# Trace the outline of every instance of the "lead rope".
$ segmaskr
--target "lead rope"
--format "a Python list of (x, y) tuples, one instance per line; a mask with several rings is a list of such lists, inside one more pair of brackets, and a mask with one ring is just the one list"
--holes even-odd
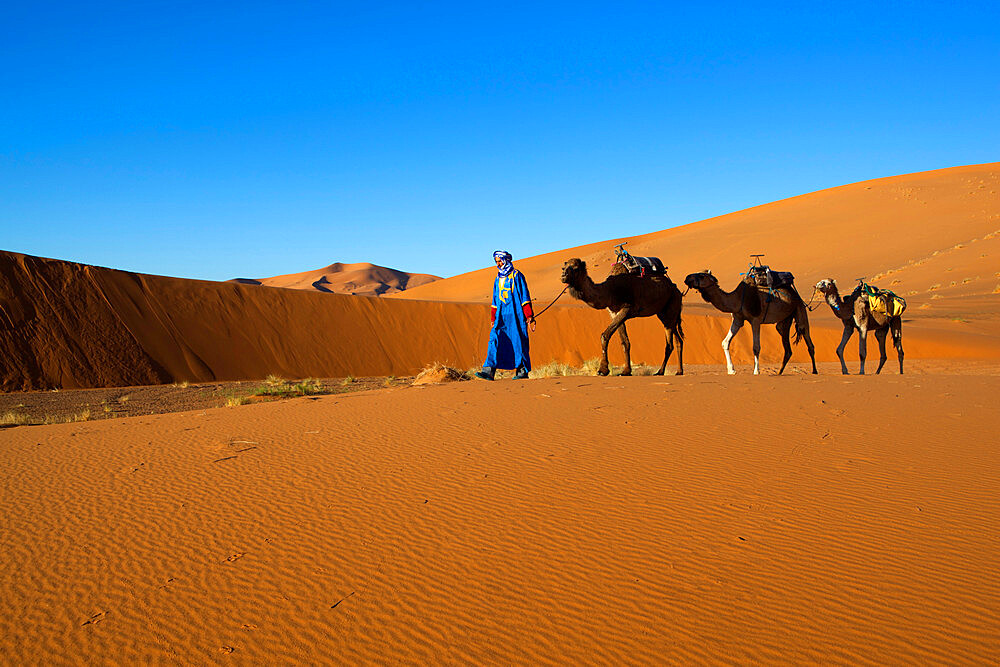
[(818, 302), (815, 307), (810, 306), (812, 303), (818, 290), (814, 286), (812, 294), (810, 301), (807, 305), (807, 309), (811, 312), (817, 308), (818, 308), (822, 305)]
[(533, 316), (536, 320), (539, 317), (555, 303), (568, 289), (569, 285), (566, 285), (556, 298), (537, 314)]

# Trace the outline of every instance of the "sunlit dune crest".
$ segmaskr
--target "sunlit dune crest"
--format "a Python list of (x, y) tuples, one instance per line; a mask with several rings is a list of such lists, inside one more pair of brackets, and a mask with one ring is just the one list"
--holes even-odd
[(232, 282), (273, 287), (308, 290), (365, 296), (379, 296), (391, 294), (421, 286), (440, 279), (439, 277), (427, 274), (412, 274), (368, 263), (358, 263), (348, 264), (337, 262), (325, 267), (311, 271), (257, 279), (236, 278)]

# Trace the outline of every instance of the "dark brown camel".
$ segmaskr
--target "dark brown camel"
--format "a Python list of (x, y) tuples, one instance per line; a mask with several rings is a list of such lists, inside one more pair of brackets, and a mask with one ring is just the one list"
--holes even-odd
[(664, 326), (666, 334), (665, 354), (663, 362), (656, 375), (663, 375), (669, 358), (673, 350), (675, 336), (677, 341), (679, 369), (677, 375), (683, 375), (683, 334), (681, 326), (681, 314), (682, 300), (680, 291), (666, 275), (654, 275), (640, 276), (614, 269), (603, 283), (595, 284), (588, 274), (585, 262), (575, 257), (564, 263), (561, 281), (568, 286), (570, 295), (596, 309), (608, 309), (612, 317), (610, 325), (602, 334), (602, 360), (598, 375), (609, 375), (608, 344), (612, 335), (618, 330), (624, 350), (625, 366), (621, 374), (626, 376), (631, 375), (630, 344), (625, 326), (626, 320), (637, 317), (656, 316)]
[(850, 374), (844, 359), (844, 350), (855, 330), (859, 332), (860, 338), (859, 342), (860, 374), (865, 374), (865, 365), (867, 353), (867, 331), (873, 331), (880, 347), (880, 362), (875, 374), (879, 374), (887, 360), (886, 345), (886, 334), (891, 332), (894, 346), (897, 351), (900, 373), (903, 374), (903, 364), (904, 354), (902, 344), (901, 318), (882, 313), (873, 312), (870, 308), (868, 298), (859, 298), (859, 294), (853, 293), (842, 300), (839, 294), (835, 281), (831, 279), (823, 279), (814, 286), (816, 290), (822, 293), (836, 316), (842, 321), (844, 328), (842, 339), (836, 351), (841, 362), (843, 375)]
[(795, 344), (804, 337), (812, 363), (812, 374), (817, 373), (813, 344), (810, 337), (806, 304), (794, 289), (776, 287), (769, 302), (769, 292), (741, 281), (735, 290), (727, 293), (720, 288), (716, 277), (707, 272), (689, 274), (685, 279), (685, 284), (690, 288), (698, 290), (702, 297), (721, 311), (732, 314), (732, 322), (729, 332), (722, 342), (729, 374), (735, 374), (729, 348), (732, 339), (746, 321), (750, 322), (753, 336), (754, 374), (759, 374), (760, 328), (761, 324), (775, 324), (783, 343), (784, 355), (779, 375), (783, 372), (792, 354), (789, 333), (793, 320), (796, 326)]

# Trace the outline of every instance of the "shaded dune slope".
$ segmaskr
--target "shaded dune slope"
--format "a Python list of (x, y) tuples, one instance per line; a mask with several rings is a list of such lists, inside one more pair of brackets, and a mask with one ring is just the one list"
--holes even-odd
[[(4, 390), (71, 388), (261, 378), (273, 372), (287, 377), (410, 374), (435, 361), (467, 369), (482, 362), (489, 330), (488, 306), (481, 304), (404, 301), (290, 290), (264, 290), (251, 286), (145, 275), (9, 253), (0, 253), (0, 381)], [(608, 324), (607, 313), (584, 307), (556, 307), (545, 313), (531, 342), (535, 364), (553, 360), (576, 364), (600, 354), (599, 332)], [(911, 357), (1000, 357), (992, 337), (941, 331), (925, 336), (909, 336), (906, 349)], [(725, 318), (691, 314), (685, 317), (685, 363), (720, 363), (719, 343), (729, 325)], [(651, 318), (629, 324), (634, 360), (658, 364), (663, 354), (663, 329)], [(839, 329), (813, 327), (819, 361), (833, 361)], [(770, 364), (780, 359), (781, 344), (771, 326), (764, 330), (762, 359)], [(749, 362), (749, 337), (733, 342), (736, 363)], [(611, 346), (611, 361), (623, 359), (617, 339)], [(807, 361), (804, 345), (797, 346), (793, 362)]]

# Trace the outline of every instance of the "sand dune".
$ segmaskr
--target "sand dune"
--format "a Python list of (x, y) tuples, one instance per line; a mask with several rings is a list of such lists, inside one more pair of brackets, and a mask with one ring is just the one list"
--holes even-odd
[[(284, 377), (342, 377), (348, 375), (412, 375), (434, 361), (465, 369), (482, 363), (489, 331), (488, 306), (480, 304), (405, 301), (291, 290), (264, 290), (251, 286), (150, 276), (7, 253), (0, 255), (0, 287), (5, 295), (6, 335), (0, 337), (0, 381), (4, 390), (73, 388), (262, 378), (273, 372)], [(600, 331), (607, 326), (607, 313), (581, 306), (556, 307), (545, 313), (532, 340), (532, 354), (537, 364), (552, 360), (576, 364), (600, 355)], [(970, 332), (955, 324), (926, 332), (906, 332), (906, 350), (910, 358), (990, 358), (1000, 356), (995, 336), (988, 332)], [(729, 324), (721, 317), (692, 314), (684, 316), (686, 364), (721, 363), (720, 342)], [(629, 324), (634, 361), (660, 364), (665, 337), (659, 323), (649, 319)], [(819, 361), (833, 361), (841, 330), (814, 325), (813, 335)], [(762, 360), (768, 363), (780, 362), (781, 346), (772, 326), (764, 330)], [(752, 362), (748, 336), (734, 341), (733, 356), (738, 365)], [(809, 361), (803, 345), (796, 347), (792, 365)], [(618, 364), (623, 358), (617, 340), (611, 347), (611, 360)]]
[(267, 278), (253, 279), (238, 278), (231, 281), (246, 284), (367, 296), (381, 296), (399, 292), (439, 280), (439, 277), (426, 274), (412, 274), (368, 263), (343, 264), (338, 262), (316, 270)]
[(799, 375), (761, 378), (704, 373), (681, 378), (572, 378), (498, 383), (468, 382), (90, 423), (0, 430), (0, 482), (5, 490), (0, 629), (5, 659), (13, 664), (85, 662), (259, 663), (346, 662), (492, 663), (987, 664), (1000, 653), (1000, 573), (995, 528), (1000, 522), (996, 441), (998, 376), (922, 375), (919, 362), (914, 375), (859, 378)]
[[(909, 318), (962, 317), (969, 319), (1000, 319), (1000, 176), (1000, 162), (877, 179), (811, 193), (675, 228), (628, 239), (614, 239), (514, 261), (528, 279), (535, 298), (552, 299), (562, 287), (558, 280), (563, 261), (575, 256), (585, 259), (599, 278), (605, 276), (614, 258), (612, 245), (627, 240), (632, 254), (662, 257), (675, 281), (681, 282), (686, 274), (710, 268), (721, 279), (723, 288), (732, 289), (747, 265), (750, 253), (763, 253), (773, 268), (792, 271), (804, 295), (819, 279), (833, 277), (849, 292), (859, 276), (907, 297), (910, 305)], [(489, 300), (493, 268), (487, 268), (406, 291), (396, 298), (477, 302)]]
[[(110, 386), (169, 382), (253, 379), (275, 372), (286, 377), (411, 374), (436, 361), (464, 369), (482, 363), (489, 325), (486, 307), (494, 274), (492, 268), (419, 286), (385, 299), (317, 293), (315, 289), (262, 290), (254, 286), (151, 276), (0, 252), (0, 388), (7, 390)], [(794, 271), (804, 297), (815, 279), (834, 276), (847, 290), (853, 277), (864, 275), (910, 300), (903, 331), (908, 358), (1000, 358), (1000, 297), (996, 262), (1000, 252), (1000, 166), (992, 164), (889, 178), (828, 190), (633, 239), (633, 253), (662, 256), (677, 282), (688, 272), (708, 267), (734, 285), (750, 251), (765, 252), (773, 267)], [(567, 297), (542, 317), (531, 347), (534, 360), (577, 363), (600, 354), (599, 333), (607, 324), (606, 314), (581, 306)], [(607, 271), (611, 260), (610, 241), (517, 261), (541, 306), (558, 293), (561, 263), (571, 255), (586, 258), (598, 278)], [(720, 343), (729, 321), (693, 294), (685, 299), (686, 364), (721, 364)], [(663, 333), (657, 322), (629, 323), (634, 360), (657, 364), (662, 359)], [(840, 323), (824, 305), (810, 316), (819, 361), (834, 361)], [(285, 286), (301, 286), (329, 275), (351, 276), (351, 266), (283, 277)], [(762, 358), (766, 364), (780, 360), (780, 344), (770, 326), (764, 332)], [(734, 358), (739, 365), (749, 362), (749, 332), (734, 340)], [(805, 346), (799, 346), (792, 362), (806, 362)], [(612, 361), (622, 359), (616, 340), (612, 345)], [(858, 358), (853, 344), (848, 358)]]

